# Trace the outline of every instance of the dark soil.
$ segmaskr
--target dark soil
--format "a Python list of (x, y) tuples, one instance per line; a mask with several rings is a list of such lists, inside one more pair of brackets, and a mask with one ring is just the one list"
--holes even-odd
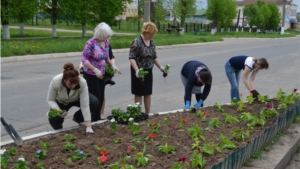
[[(264, 127), (255, 127), (253, 133), (243, 141), (239, 141), (232, 139), (230, 131), (238, 127), (243, 127), (247, 130), (247, 124), (244, 122), (229, 124), (225, 123), (225, 117), (213, 107), (200, 108), (202, 111), (207, 112), (207, 122), (201, 122), (201, 118), (197, 117), (195, 113), (187, 112), (180, 112), (163, 115), (158, 115), (150, 116), (148, 120), (139, 122), (142, 131), (137, 135), (133, 135), (127, 125), (119, 125), (115, 134), (113, 134), (108, 122), (100, 124), (93, 125), (94, 134), (86, 134), (85, 127), (80, 127), (76, 129), (38, 138), (33, 140), (25, 141), (22, 147), (18, 147), (13, 144), (1, 147), (7, 149), (14, 147), (18, 149), (17, 155), (11, 157), (9, 168), (14, 168), (14, 165), (18, 158), (23, 157), (27, 160), (29, 168), (36, 168), (36, 163), (43, 162), (45, 168), (59, 169), (66, 168), (80, 168), (84, 169), (97, 168), (109, 168), (107, 165), (117, 162), (121, 156), (129, 155), (132, 157), (128, 160), (128, 164), (137, 166), (134, 160), (134, 155), (138, 152), (143, 152), (144, 141), (147, 145), (145, 154), (150, 154), (155, 157), (149, 159), (149, 165), (139, 168), (148, 169), (168, 169), (172, 167), (174, 163), (178, 161), (179, 158), (186, 157), (191, 169), (190, 159), (192, 154), (191, 145), (193, 142), (186, 130), (196, 123), (204, 129), (208, 126), (208, 123), (211, 118), (218, 118), (222, 123), (220, 127), (209, 130), (204, 130), (204, 135), (207, 142), (221, 143), (219, 137), (221, 132), (233, 141), (236, 145), (237, 149), (246, 145), (255, 137), (259, 135), (265, 127), (271, 126), (276, 122), (278, 116), (268, 119)], [(74, 155), (74, 151), (70, 153), (63, 150), (63, 145), (67, 144), (63, 139), (64, 134), (73, 134), (75, 138), (71, 143), (76, 145), (76, 148), (88, 153), (88, 158), (76, 161), (66, 165), (67, 159)], [(203, 154), (206, 161), (206, 169), (222, 161), (231, 153), (236, 150), (225, 149), (220, 153), (216, 152), (212, 155)], [(106, 165), (99, 167), (97, 163), (97, 159), (100, 155), (99, 151), (93, 147), (100, 142), (108, 152)], [(39, 149), (40, 141), (46, 142), (50, 143), (51, 147), (47, 149), (47, 155), (45, 160), (40, 160), (35, 158), (35, 152)], [(145, 141), (145, 139), (151, 132), (151, 127), (147, 126), (148, 121), (160, 123), (161, 126), (155, 140), (151, 141)], [(162, 145), (167, 144), (175, 147), (176, 154), (166, 154), (158, 152), (157, 146)], [(267, 104), (255, 102), (251, 105), (246, 104), (245, 112), (258, 112)], [(237, 106), (223, 105), (225, 112), (231, 115), (240, 116), (241, 113), (237, 112)], [(175, 125), (179, 123), (180, 118), (184, 118), (188, 120), (184, 125), (184, 131), (175, 130)], [(137, 151), (131, 153), (127, 153), (127, 149), (128, 145), (137, 146)], [(131, 143), (132, 139), (141, 137), (141, 143)], [(122, 143), (114, 144), (114, 138), (122, 138)], [(277, 108), (278, 102), (272, 99), (272, 104)], [(164, 124), (164, 118), (169, 118), (169, 123)], [(285, 112), (284, 110), (277, 110), (281, 114)], [(168, 135), (168, 138), (163, 137)]]

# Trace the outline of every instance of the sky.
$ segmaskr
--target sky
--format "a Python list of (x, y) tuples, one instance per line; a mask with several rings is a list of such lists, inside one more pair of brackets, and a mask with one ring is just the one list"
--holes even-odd
[[(300, 12), (300, 0), (293, 0), (293, 3), (297, 5), (297, 12)], [(201, 8), (206, 8), (207, 4), (207, 0), (200, 0), (201, 2)]]

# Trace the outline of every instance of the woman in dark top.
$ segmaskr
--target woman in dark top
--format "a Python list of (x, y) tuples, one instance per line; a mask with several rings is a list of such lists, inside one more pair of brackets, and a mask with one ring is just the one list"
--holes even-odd
[[(256, 98), (257, 98), (259, 94), (256, 89), (255, 86), (254, 81), (256, 76), (259, 71), (260, 70), (264, 69), (268, 69), (269, 65), (266, 59), (264, 58), (259, 58), (259, 59), (247, 56), (235, 56), (230, 59), (226, 62), (225, 67), (226, 74), (231, 85), (231, 93), (230, 91), (231, 96), (231, 100), (235, 98), (235, 99), (240, 100), (239, 94), (239, 88), (240, 74), (242, 69), (244, 70), (243, 73), (243, 82), (246, 87), (255, 99)], [(251, 72), (252, 72), (250, 78), (248, 83), (248, 77), (250, 73)]]
[[(183, 84), (185, 88), (184, 102), (185, 104), (184, 109), (189, 109), (191, 106), (191, 94), (195, 94), (197, 102), (193, 107), (198, 108), (203, 107), (203, 103), (209, 94), (211, 89), (212, 77), (211, 73), (207, 66), (205, 64), (198, 61), (189, 61), (183, 65), (181, 72), (181, 79)], [(201, 88), (204, 84), (204, 88), (202, 93)]]
[[(153, 77), (152, 70), (154, 63), (164, 74), (164, 67), (159, 63), (156, 52), (156, 47), (152, 38), (158, 31), (154, 23), (149, 22), (143, 25), (141, 35), (134, 39), (131, 45), (129, 54), (129, 58), (131, 66), (131, 91), (134, 96), (134, 101), (142, 104), (142, 100), (144, 100), (145, 108), (145, 113), (150, 114), (151, 97), (153, 85)], [(144, 82), (140, 82), (139, 69), (142, 68), (146, 71), (149, 73), (144, 77)], [(144, 99), (142, 98), (144, 95)]]

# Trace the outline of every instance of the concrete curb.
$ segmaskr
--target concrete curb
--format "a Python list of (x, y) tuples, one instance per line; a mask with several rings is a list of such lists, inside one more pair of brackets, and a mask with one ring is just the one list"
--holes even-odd
[[(59, 53), (43, 54), (33, 55), (15, 56), (5, 57), (1, 57), (1, 63), (12, 62), (22, 61), (26, 61), (42, 59), (49, 59), (62, 58), (77, 57), (82, 55), (82, 52), (69, 52), (67, 53)], [(163, 46), (157, 46), (156, 49), (170, 49), (182, 47), (189, 47), (203, 45), (208, 45), (220, 43), (222, 42), (209, 42), (207, 43), (200, 43), (186, 44), (182, 44)], [(113, 49), (113, 53), (123, 53), (128, 52), (129, 54), (129, 48), (124, 48), (126, 49)]]

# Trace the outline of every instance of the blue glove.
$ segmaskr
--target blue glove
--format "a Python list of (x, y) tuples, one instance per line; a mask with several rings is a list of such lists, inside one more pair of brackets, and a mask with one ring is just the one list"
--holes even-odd
[(201, 99), (200, 101), (195, 104), (194, 107), (196, 108), (200, 108), (202, 106), (203, 102)]
[(190, 101), (186, 101), (184, 108), (185, 109), (190, 109)]

